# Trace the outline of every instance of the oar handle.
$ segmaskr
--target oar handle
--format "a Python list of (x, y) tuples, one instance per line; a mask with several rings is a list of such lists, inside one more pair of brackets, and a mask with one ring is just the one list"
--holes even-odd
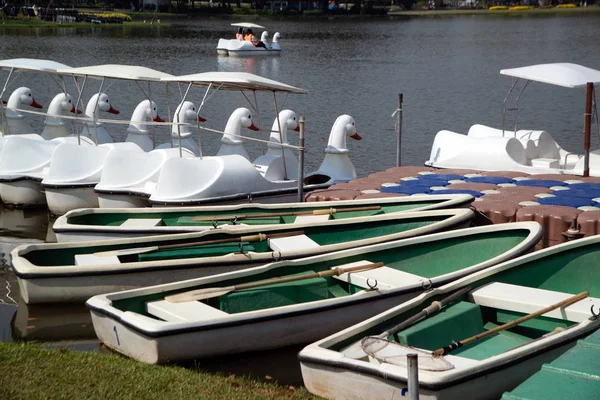
[(214, 216), (204, 216), (192, 217), (192, 221), (224, 221), (246, 219), (275, 217), (290, 216), (313, 215), (332, 215), (337, 213), (346, 212), (377, 210), (382, 208), (378, 205), (372, 205), (374, 206), (351, 207), (338, 209), (334, 208), (320, 209), (305, 211), (270, 213), (245, 214)]
[(587, 290), (576, 295), (532, 313), (519, 318), (513, 321), (504, 324), (490, 330), (451, 344), (433, 351), (432, 355), (435, 357), (443, 356), (451, 351), (496, 333), (510, 328), (520, 324), (521, 323), (549, 312), (555, 309), (568, 306), (581, 300), (589, 296), (589, 292)]
[(440, 311), (443, 306), (454, 301), (467, 293), (471, 290), (471, 286), (467, 286), (463, 288), (444, 298), (439, 301), (435, 301), (431, 303), (428, 307), (424, 308), (421, 312), (407, 319), (401, 323), (377, 336), (377, 337), (382, 339), (387, 337), (400, 331), (411, 325), (419, 319)]
[(157, 250), (163, 250), (168, 249), (189, 247), (205, 245), (209, 245), (229, 243), (246, 242), (258, 242), (263, 241), (269, 238), (283, 237), (300, 235), (304, 233), (304, 231), (299, 230), (297, 231), (293, 231), (271, 234), (265, 234), (261, 233), (252, 235), (243, 236), (230, 238), (213, 240), (196, 242), (182, 243), (173, 244), (169, 245), (157, 246)]
[(236, 285), (234, 291), (253, 288), (272, 284), (283, 283), (314, 278), (331, 276), (340, 275), (344, 273), (367, 270), (378, 268), (384, 265), (381, 261), (378, 263), (364, 264), (364, 265), (346, 268), (338, 267), (329, 270), (303, 275), (284, 278), (277, 278), (265, 281)]

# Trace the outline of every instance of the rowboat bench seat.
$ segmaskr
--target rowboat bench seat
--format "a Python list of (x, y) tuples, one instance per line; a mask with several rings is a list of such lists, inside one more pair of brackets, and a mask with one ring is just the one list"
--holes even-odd
[(160, 218), (129, 218), (123, 222), (120, 226), (128, 228), (143, 228), (160, 226), (164, 226), (163, 220)]
[[(478, 305), (522, 313), (528, 314), (544, 308), (573, 296), (575, 294), (547, 290), (497, 282), (493, 282), (471, 291), (469, 294), (470, 298)], [(564, 308), (557, 309), (543, 315), (546, 317), (556, 318), (576, 322), (580, 322), (591, 317), (590, 307), (595, 304), (597, 309), (600, 305), (600, 299), (596, 298), (588, 297), (579, 301)]]
[(117, 255), (111, 256), (97, 256), (93, 254), (76, 254), (74, 257), (75, 265), (78, 266), (108, 265), (113, 264), (120, 264), (120, 260)]
[(208, 320), (216, 318), (229, 316), (229, 314), (199, 301), (194, 301), (179, 303), (170, 303), (164, 300), (148, 302), (146, 305), (148, 313), (165, 321), (170, 322), (177, 322), (200, 321)]
[(330, 218), (330, 214), (327, 214), (323, 215), (297, 215), (294, 221), (294, 224), (299, 224), (323, 222), (328, 221)]
[(297, 235), (285, 237), (277, 238), (272, 238), (268, 239), (269, 245), (272, 251), (287, 252), (306, 250), (320, 247), (320, 245), (307, 236), (302, 234), (303, 235)]
[[(378, 289), (388, 289), (406, 286), (421, 286), (427, 279), (417, 275), (412, 274), (389, 267), (384, 266), (378, 268), (364, 271), (360, 271), (349, 273), (345, 273), (334, 278), (345, 282), (352, 286), (364, 289), (368, 289), (375, 284)], [(372, 261), (362, 260), (360, 261), (341, 265), (338, 267), (347, 268), (362, 265), (370, 264)]]

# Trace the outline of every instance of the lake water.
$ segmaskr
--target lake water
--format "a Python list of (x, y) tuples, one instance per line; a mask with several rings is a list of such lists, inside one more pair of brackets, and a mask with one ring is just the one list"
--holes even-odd
[[(308, 90), (308, 94), (277, 98), (279, 109), (289, 108), (306, 117), (306, 171), (314, 170), (319, 166), (332, 124), (339, 115), (348, 114), (354, 117), (362, 141), (347, 140), (350, 156), (360, 176), (394, 167), (396, 160), (396, 139), (394, 111), (398, 106), (398, 93), (404, 94), (404, 116), (402, 150), (402, 165), (420, 165), (427, 159), (434, 136), (442, 128), (463, 133), (476, 122), (501, 128), (503, 101), (511, 85), (511, 78), (498, 74), (501, 69), (550, 62), (573, 62), (600, 70), (600, 14), (564, 16), (475, 16), (363, 19), (258, 19), (252, 21), (266, 26), (271, 34), (281, 32), (282, 55), (277, 57), (239, 59), (217, 56), (215, 49), (219, 37), (233, 37), (234, 29), (228, 25), (239, 20), (209, 18), (172, 21), (171, 27), (109, 29), (99, 26), (92, 29), (64, 28), (13, 29), (0, 26), (0, 58), (45, 58), (76, 66), (100, 64), (129, 64), (146, 66), (176, 75), (210, 71), (246, 71)], [(5, 210), (0, 213), (0, 243), (4, 261), (0, 266), (0, 303), (0, 340), (32, 340), (74, 344), (80, 348), (97, 348), (88, 314), (83, 308), (13, 306), (19, 302), (17, 282), (8, 265), (8, 255), (16, 243), (37, 240), (52, 240), (51, 222), (45, 212), (23, 212), (19, 210)], [(581, 151), (583, 144), (584, 90), (559, 88), (533, 83), (522, 96), (519, 112), (519, 127), (548, 130), (566, 150)], [(208, 119), (205, 126), (222, 130), (232, 110), (249, 104), (241, 94), (232, 92), (218, 92), (203, 105), (201, 114)], [(105, 91), (125, 122), (144, 96), (142, 89), (133, 83), (107, 82)], [(49, 77), (23, 73), (8, 85), (8, 93), (20, 86), (30, 86), (37, 101), (47, 106), (59, 89)], [(271, 94), (258, 94), (261, 135), (267, 135), (275, 115)], [(152, 85), (151, 90), (162, 117), (167, 113), (165, 88), (160, 85)], [(219, 135), (203, 133), (203, 154), (214, 155), (219, 147)], [(125, 139), (125, 125), (113, 125), (108, 130), (117, 139)], [(245, 146), (254, 158), (263, 152), (261, 144), (249, 143)], [(204, 92), (193, 89), (190, 99), (200, 105)], [(155, 130), (159, 142), (168, 141), (168, 130)], [(99, 89), (98, 82), (88, 82), (87, 97)], [(33, 117), (35, 127), (41, 129), (44, 117)], [(598, 147), (598, 136), (593, 132), (592, 148)], [(294, 383), (294, 379), (285, 375), (281, 380)], [(293, 134), (289, 142), (297, 143)]]

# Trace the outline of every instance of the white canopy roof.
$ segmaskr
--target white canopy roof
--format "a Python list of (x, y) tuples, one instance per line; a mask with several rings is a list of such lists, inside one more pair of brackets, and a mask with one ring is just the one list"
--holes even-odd
[(500, 70), (500, 74), (511, 76), (519, 78), (571, 88), (584, 87), (589, 82), (595, 83), (600, 83), (600, 71), (576, 64), (570, 63), (551, 63), (549, 64), (541, 64), (517, 68), (507, 69)]
[(233, 23), (230, 25), (246, 28), (250, 28), (265, 29), (265, 27), (263, 26), (252, 23), (244, 22), (240, 22), (242, 23)]
[(266, 91), (272, 91), (303, 94), (309, 93), (307, 90), (298, 88), (252, 74), (240, 72), (207, 72), (188, 75), (163, 78), (162, 81), (167, 82), (173, 82), (189, 84), (190, 83), (195, 86), (206, 87), (212, 84), (222, 90), (243, 90)]
[(14, 59), (0, 60), (0, 69), (15, 69), (32, 71), (44, 73), (57, 73), (57, 70), (61, 69), (63, 70), (72, 68), (69, 66), (64, 64), (49, 60), (39, 59), (20, 58)]
[(57, 72), (77, 76), (86, 76), (94, 78), (107, 78), (144, 81), (159, 81), (163, 78), (172, 77), (173, 75), (149, 68), (139, 66), (112, 64), (100, 65), (83, 67), (60, 70)]

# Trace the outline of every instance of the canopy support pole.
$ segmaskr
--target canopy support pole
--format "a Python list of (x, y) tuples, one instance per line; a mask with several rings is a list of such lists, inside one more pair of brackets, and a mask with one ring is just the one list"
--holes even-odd
[(0, 93), (0, 116), (3, 135), (5, 136), (9, 135), (8, 128), (8, 123), (6, 120), (6, 108), (2, 102), (2, 99), (6, 90), (9, 81), (13, 73), (14, 69), (15, 68), (11, 68), (6, 81), (2, 90)]
[[(277, 92), (273, 91), (273, 96), (275, 108), (276, 116), (278, 127), (280, 138), (280, 147), (283, 164), (284, 174), (283, 180), (288, 180), (288, 177), (285, 156), (285, 150), (283, 146), (283, 141), (281, 123), (280, 119), (278, 106), (276, 97), (276, 93)], [(267, 152), (263, 151), (263, 153), (263, 154)], [(263, 144), (263, 149), (264, 150), (264, 146)]]
[(594, 89), (594, 85), (592, 82), (588, 82), (586, 86), (586, 105), (584, 121), (584, 166), (583, 177), (589, 177), (589, 159), (591, 140), (591, 127), (592, 105), (592, 96)]
[(305, 148), (304, 150), (305, 142), (304, 132), (305, 128), (305, 121), (304, 116), (300, 116), (299, 119), (299, 155), (298, 178), (298, 195), (297, 202), (304, 202), (303, 190), (304, 170), (304, 156)]

